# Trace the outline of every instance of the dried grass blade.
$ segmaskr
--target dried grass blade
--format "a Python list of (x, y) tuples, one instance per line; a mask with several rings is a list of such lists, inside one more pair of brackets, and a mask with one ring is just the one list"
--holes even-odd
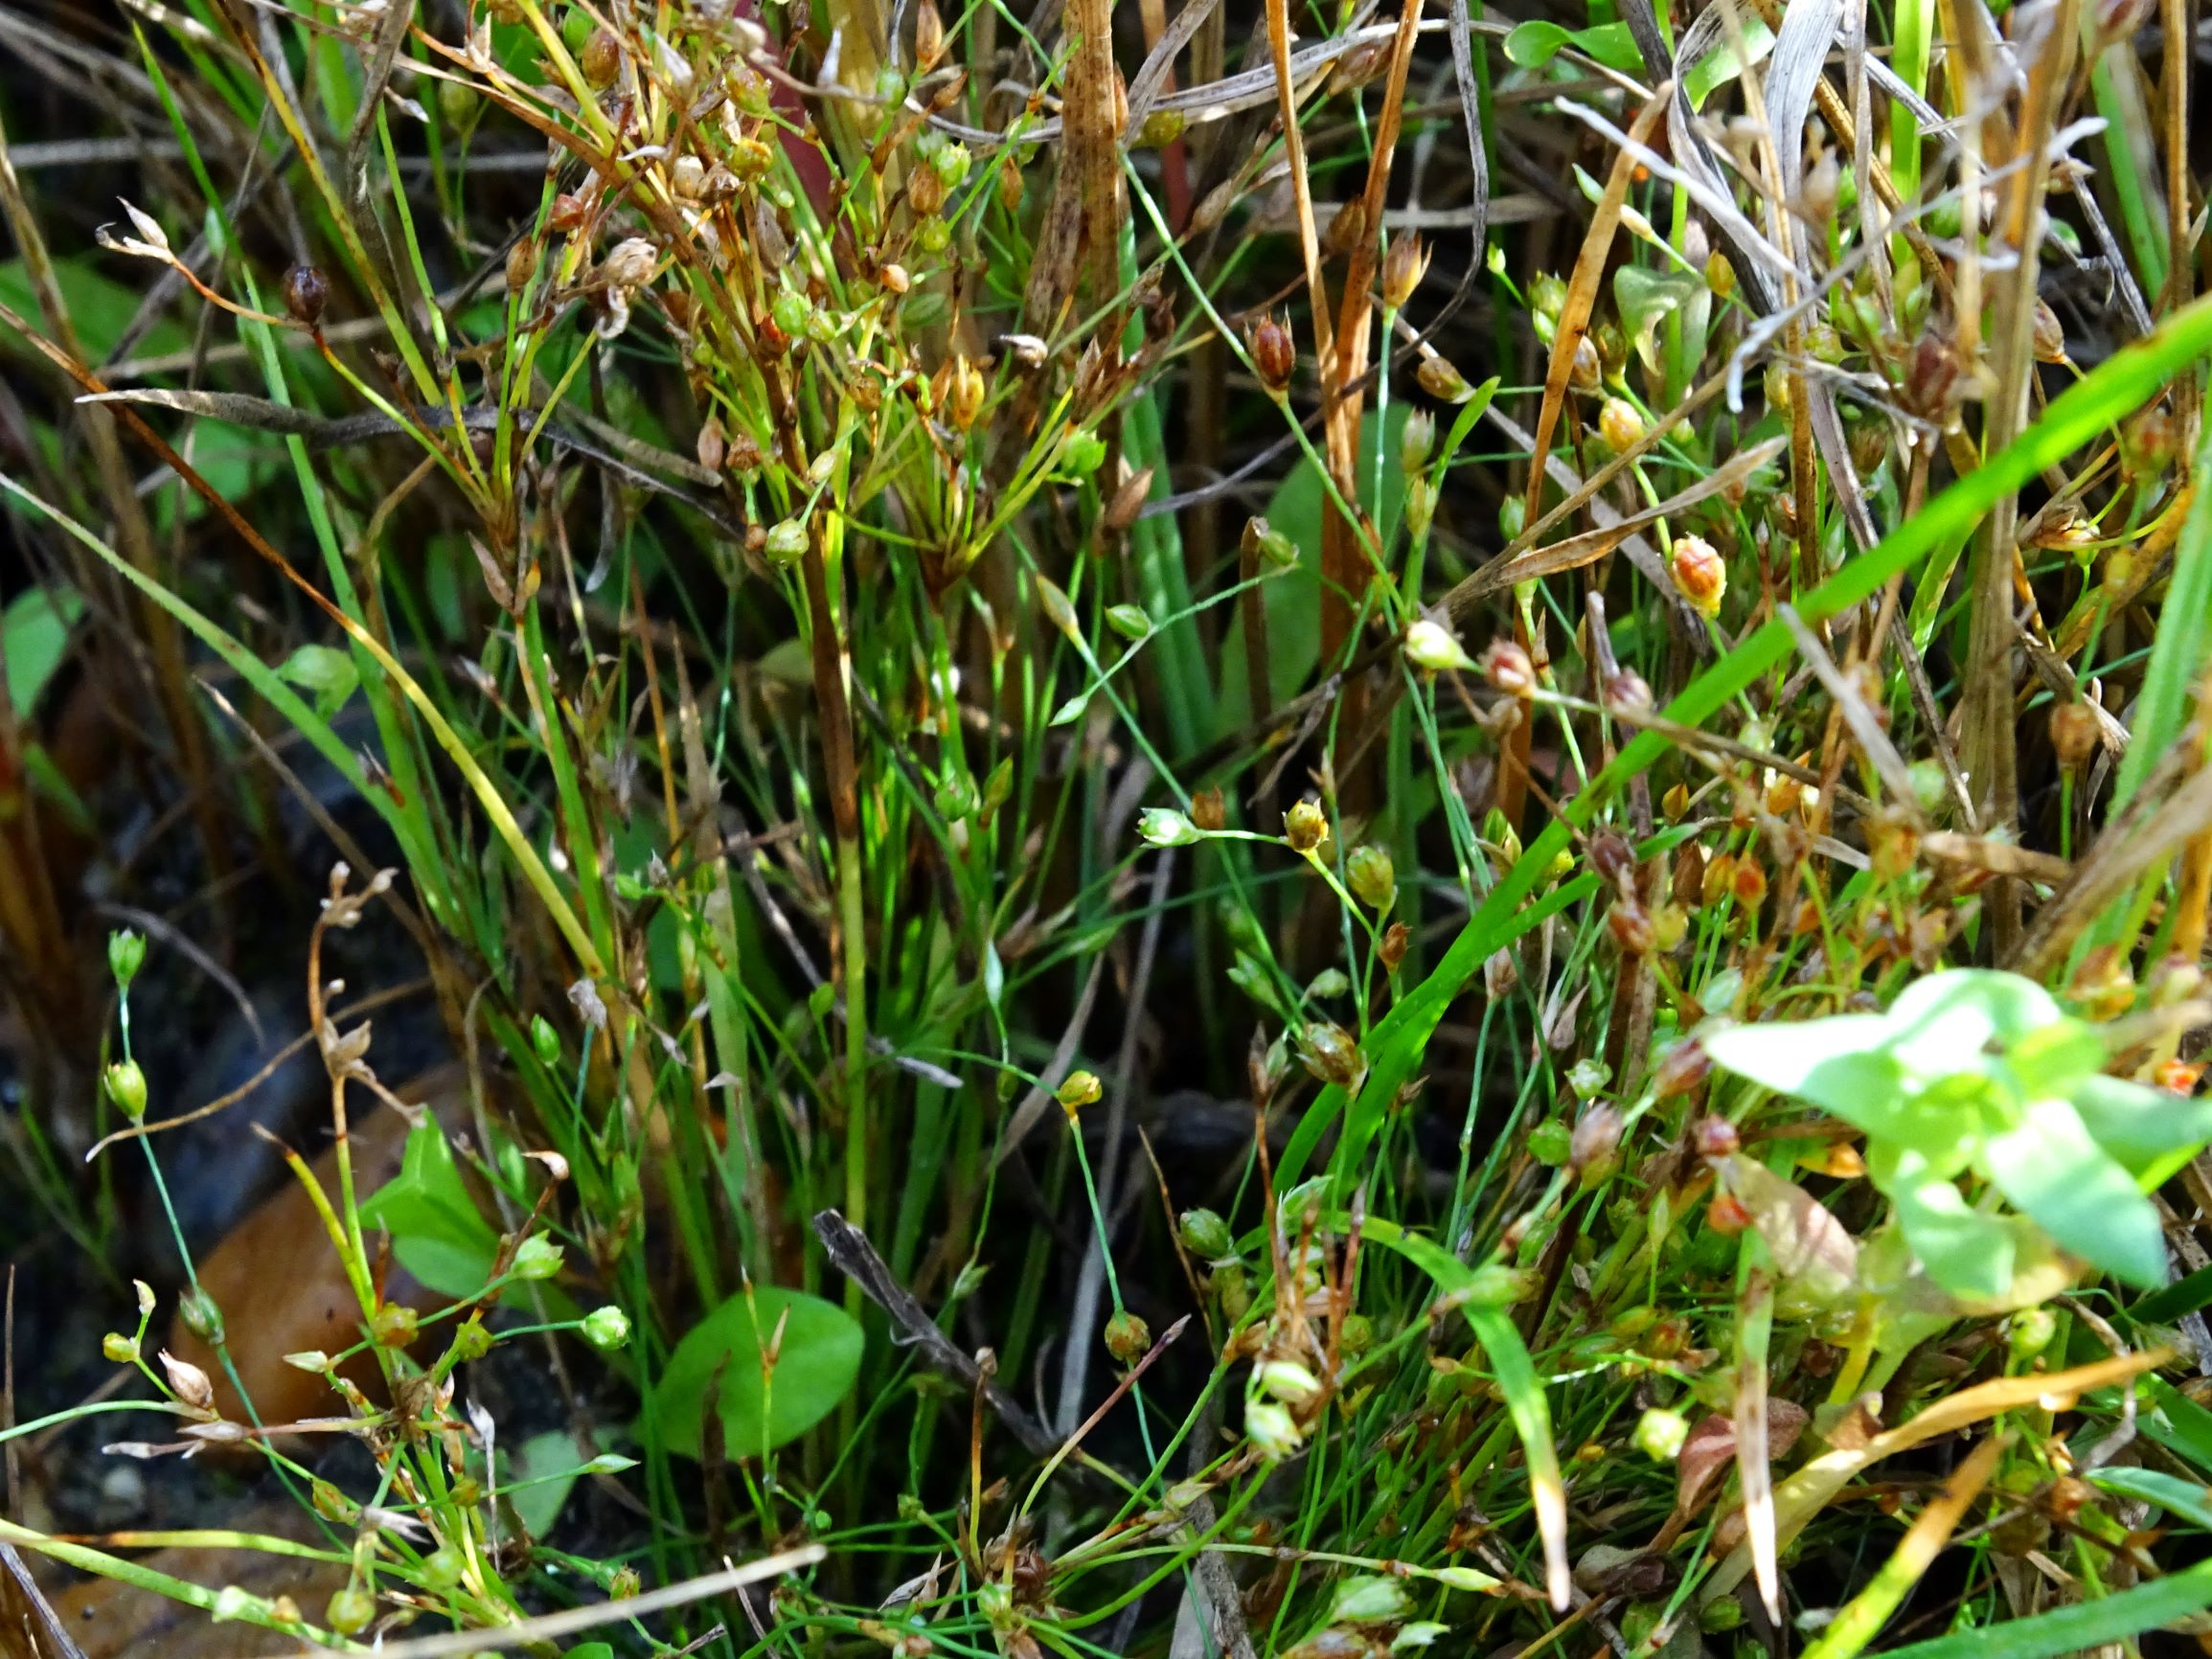
[(1743, 1494), (1745, 1536), (1761, 1599), (1770, 1620), (1780, 1623), (1781, 1614), (1776, 1522), (1769, 1448), (1767, 1407), (1767, 1356), (1772, 1316), (1773, 1289), (1771, 1278), (1762, 1268), (1751, 1271), (1743, 1292), (1739, 1319), (1739, 1362), (1733, 1423), (1739, 1477)]

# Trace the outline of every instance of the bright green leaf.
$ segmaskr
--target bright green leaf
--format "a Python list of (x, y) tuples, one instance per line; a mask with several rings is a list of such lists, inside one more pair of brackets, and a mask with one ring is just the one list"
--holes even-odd
[(8, 697), (19, 717), (28, 717), (65, 654), (70, 631), (83, 612), (83, 600), (75, 590), (34, 587), (20, 594), (0, 612), (0, 653), (5, 656)]
[(2081, 1116), (2068, 1102), (2047, 1098), (2028, 1103), (2019, 1126), (1988, 1139), (1982, 1156), (1992, 1181), (2064, 1249), (2121, 1280), (2148, 1289), (2162, 1285), (2167, 1276), (2166, 1255), (2157, 1213), (2125, 1170), (2097, 1147)]
[[(799, 1436), (833, 1410), (853, 1388), (864, 1347), (861, 1329), (841, 1308), (820, 1298), (767, 1285), (733, 1296), (715, 1308), (678, 1343), (649, 1405), (665, 1444), (683, 1457), (700, 1456), (708, 1386), (718, 1370), (721, 1379), (718, 1403), (727, 1456), (755, 1459)], [(777, 1357), (770, 1377), (763, 1376), (764, 1337), (777, 1342)]]
[(499, 1245), (499, 1234), (477, 1211), (443, 1131), (433, 1123), (425, 1122), (410, 1132), (403, 1153), (400, 1172), (360, 1205), (364, 1225), (389, 1231), (399, 1263), (429, 1290), (456, 1299), (473, 1296), (484, 1288)]

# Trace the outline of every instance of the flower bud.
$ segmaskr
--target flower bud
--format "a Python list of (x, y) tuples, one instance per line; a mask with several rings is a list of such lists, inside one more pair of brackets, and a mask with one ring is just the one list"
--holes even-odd
[(1655, 1462), (1670, 1463), (1676, 1461), (1687, 1441), (1690, 1427), (1688, 1420), (1680, 1412), (1669, 1408), (1652, 1407), (1641, 1414), (1632, 1437), (1637, 1449)]
[(543, 1234), (535, 1234), (522, 1240), (515, 1250), (510, 1272), (518, 1279), (539, 1281), (552, 1279), (559, 1273), (563, 1264), (563, 1254), (559, 1246)]
[(1426, 537), (1432, 524), (1437, 501), (1437, 490), (1426, 476), (1418, 474), (1406, 479), (1403, 511), (1407, 534), (1416, 543)]
[(1105, 1346), (1115, 1360), (1125, 1366), (1134, 1365), (1151, 1349), (1152, 1339), (1148, 1324), (1135, 1313), (1124, 1308), (1116, 1311), (1106, 1322), (1104, 1336)]
[(1416, 618), (1405, 630), (1403, 648), (1405, 657), (1416, 669), (1431, 673), (1451, 670), (1472, 670), (1476, 665), (1467, 655), (1452, 632), (1443, 625), (1426, 618)]
[(294, 320), (310, 329), (318, 329), (331, 294), (329, 281), (321, 270), (309, 264), (298, 263), (288, 268), (283, 281), (283, 298), (287, 310)]
[(1301, 1436), (1294, 1420), (1283, 1405), (1262, 1398), (1248, 1398), (1245, 1405), (1244, 1429), (1246, 1439), (1266, 1462), (1277, 1462), (1296, 1451), (1301, 1442)]
[(1354, 850), (1348, 857), (1346, 870), (1347, 883), (1356, 898), (1371, 908), (1380, 912), (1388, 910), (1395, 899), (1395, 875), (1393, 860), (1388, 852), (1379, 845), (1370, 843)]
[(1623, 398), (1608, 398), (1601, 409), (1598, 425), (1601, 438), (1615, 454), (1624, 453), (1643, 439), (1646, 429), (1643, 418), (1635, 406)]
[(1669, 558), (1669, 572), (1679, 593), (1692, 607), (1708, 618), (1718, 615), (1726, 587), (1726, 563), (1710, 542), (1692, 534), (1676, 537)]
[(1328, 818), (1318, 800), (1307, 796), (1295, 803), (1285, 814), (1285, 839), (1293, 850), (1303, 854), (1312, 855), (1330, 837), (1331, 831)]
[(1733, 266), (1726, 255), (1718, 249), (1713, 249), (1704, 262), (1704, 274), (1707, 286), (1715, 298), (1725, 299), (1735, 291), (1737, 279)]
[(1563, 312), (1567, 295), (1566, 283), (1555, 273), (1545, 272), (1538, 275), (1530, 284), (1529, 293), (1531, 307), (1538, 316), (1555, 325)]
[(618, 1306), (607, 1304), (595, 1308), (583, 1318), (582, 1329), (584, 1339), (596, 1350), (602, 1352), (612, 1352), (626, 1346), (631, 1333), (630, 1322), (626, 1312)]
[(1600, 1101), (1592, 1103), (1577, 1120), (1570, 1136), (1568, 1167), (1577, 1173), (1588, 1175), (1609, 1167), (1619, 1145), (1623, 1129), (1622, 1113), (1610, 1103)]
[(1103, 1082), (1094, 1073), (1087, 1070), (1079, 1070), (1069, 1073), (1056, 1091), (1056, 1098), (1065, 1110), (1072, 1113), (1096, 1102), (1103, 1097)]
[(1174, 808), (1154, 807), (1141, 811), (1137, 828), (1140, 838), (1150, 845), (1158, 848), (1189, 846), (1201, 838), (1200, 830), (1184, 812)]
[(932, 0), (922, 0), (916, 13), (915, 39), (915, 62), (924, 75), (935, 68), (944, 52), (944, 33), (941, 15)]
[(1179, 1219), (1178, 1230), (1182, 1244), (1192, 1255), (1209, 1262), (1229, 1259), (1235, 1250), (1233, 1237), (1225, 1219), (1213, 1210), (1201, 1208), (1184, 1212)]
[(146, 953), (146, 942), (144, 936), (134, 930), (112, 931), (108, 938), (107, 954), (111, 976), (120, 991), (126, 991), (142, 967)]
[(798, 563), (808, 549), (808, 535), (806, 524), (802, 519), (790, 518), (779, 522), (768, 530), (764, 544), (764, 553), (769, 561), (780, 568), (788, 568)]
[(1402, 471), (1410, 477), (1421, 472), (1431, 455), (1435, 440), (1435, 420), (1426, 410), (1416, 410), (1408, 415), (1401, 430), (1399, 459)]
[(104, 1357), (111, 1362), (119, 1364), (135, 1363), (139, 1356), (139, 1345), (135, 1339), (119, 1332), (110, 1331), (103, 1335), (102, 1341), (102, 1351)]
[(125, 1117), (135, 1123), (143, 1118), (147, 1109), (148, 1088), (144, 1073), (133, 1058), (111, 1063), (104, 1071), (104, 1083), (106, 1093)]
[(1287, 323), (1270, 315), (1263, 317), (1249, 328), (1247, 344), (1255, 372), (1269, 394), (1279, 398), (1287, 394), (1296, 368), (1297, 352), (1294, 340)]
[(1241, 540), (1242, 551), (1248, 557), (1256, 558), (1269, 568), (1278, 571), (1293, 568), (1299, 561), (1298, 548), (1288, 535), (1272, 528), (1265, 517), (1256, 515), (1246, 520)]
[(398, 1303), (387, 1303), (378, 1307), (371, 1322), (372, 1338), (380, 1346), (397, 1349), (406, 1348), (414, 1342), (419, 1330), (419, 1315), (413, 1307)]
[(219, 1307), (203, 1285), (192, 1285), (181, 1294), (178, 1301), (178, 1315), (186, 1329), (211, 1347), (219, 1347), (226, 1341), (226, 1324)]
[(331, 1630), (342, 1636), (353, 1636), (367, 1628), (376, 1619), (376, 1602), (372, 1595), (355, 1585), (349, 1585), (331, 1594), (325, 1605), (325, 1622)]
[(1383, 261), (1382, 289), (1385, 307), (1392, 310), (1402, 310), (1415, 294), (1428, 268), (1430, 255), (1417, 233), (1402, 230), (1390, 243)]

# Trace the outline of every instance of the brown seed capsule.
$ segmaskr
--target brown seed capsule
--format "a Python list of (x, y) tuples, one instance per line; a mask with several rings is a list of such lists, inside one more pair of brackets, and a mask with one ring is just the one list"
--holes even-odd
[(1616, 899), (1608, 914), (1608, 930), (1624, 957), (1640, 958), (1651, 953), (1655, 943), (1655, 933), (1653, 920), (1643, 906), (1629, 898)]
[(1347, 1088), (1357, 1079), (1365, 1066), (1357, 1040), (1342, 1028), (1328, 1022), (1308, 1023), (1301, 1034), (1300, 1059), (1311, 1075), (1322, 1081)]
[(1227, 824), (1225, 800), (1222, 790), (1218, 787), (1208, 787), (1197, 791), (1192, 798), (1190, 817), (1196, 827), (1209, 833), (1223, 830)]
[(1285, 814), (1285, 837), (1293, 850), (1303, 854), (1313, 852), (1330, 838), (1330, 826), (1327, 816), (1318, 800), (1312, 797), (1307, 797), (1294, 804)]
[(1390, 924), (1385, 930), (1378, 947), (1378, 953), (1387, 974), (1395, 974), (1403, 960), (1410, 942), (1410, 930), (1404, 922), (1397, 921)]
[(925, 74), (934, 69), (944, 54), (944, 33), (941, 15), (933, 0), (921, 0), (916, 14), (915, 42), (915, 59), (917, 68)]
[(1717, 617), (1726, 589), (1726, 562), (1709, 541), (1693, 534), (1676, 537), (1669, 558), (1669, 571), (1678, 592), (1692, 607), (1706, 617)]
[(1702, 902), (1702, 893), (1705, 871), (1705, 857), (1702, 848), (1695, 842), (1686, 842), (1676, 851), (1670, 877), (1671, 890), (1686, 904), (1695, 905)]
[(696, 445), (696, 457), (701, 466), (710, 473), (719, 474), (728, 452), (727, 438), (718, 416), (711, 416), (700, 429)]
[(589, 216), (588, 204), (581, 197), (568, 192), (556, 194), (549, 205), (547, 221), (550, 228), (560, 234), (571, 235), (583, 228)]
[(292, 318), (309, 329), (319, 328), (330, 296), (330, 284), (325, 275), (315, 265), (293, 264), (285, 273), (283, 284), (284, 303)]
[(2036, 303), (2033, 325), (2033, 351), (2038, 361), (2048, 364), (2062, 364), (2068, 361), (2064, 330), (2056, 313), (2047, 303), (2039, 298)]
[(1498, 691), (1514, 696), (1527, 696), (1536, 687), (1535, 671), (1526, 649), (1513, 640), (1501, 638), (1492, 643), (1480, 658), (1480, 669), (1488, 682)]
[(1287, 322), (1268, 314), (1250, 326), (1247, 336), (1247, 345), (1255, 372), (1269, 394), (1279, 398), (1287, 393), (1296, 369), (1297, 359), (1296, 346)]
[(1620, 668), (1607, 677), (1604, 684), (1605, 701), (1608, 710), (1617, 714), (1630, 714), (1648, 710), (1653, 706), (1653, 696), (1649, 684), (1632, 669)]
[(1589, 853), (1591, 865), (1605, 880), (1623, 892), (1630, 891), (1637, 860), (1632, 846), (1622, 834), (1610, 830), (1600, 830), (1590, 839)]
[(536, 272), (538, 261), (538, 248), (535, 238), (525, 237), (517, 241), (510, 251), (506, 261), (505, 280), (509, 294), (520, 294), (527, 288)]
[(1394, 310), (1402, 310), (1415, 294), (1425, 275), (1431, 256), (1417, 233), (1402, 230), (1391, 242), (1385, 256), (1382, 273), (1382, 291), (1386, 307)]
[(1678, 823), (1684, 818), (1689, 808), (1691, 798), (1686, 783), (1678, 782), (1667, 788), (1661, 798), (1661, 810), (1670, 822)]
[(1731, 891), (1739, 905), (1747, 911), (1756, 909), (1763, 901), (1767, 894), (1767, 884), (1764, 872), (1752, 858), (1745, 857), (1737, 860), (1731, 881)]
[(1707, 1222), (1716, 1232), (1728, 1236), (1738, 1235), (1751, 1225), (1752, 1217), (1745, 1206), (1732, 1194), (1723, 1193), (1716, 1195), (1708, 1206)]
[(1569, 383), (1573, 391), (1585, 396), (1596, 396), (1603, 390), (1603, 367), (1597, 348), (1585, 334), (1577, 341), (1570, 367)]
[(1623, 1121), (1621, 1112), (1608, 1102), (1592, 1102), (1576, 1122), (1569, 1139), (1568, 1169), (1578, 1174), (1592, 1174), (1610, 1163), (1621, 1140)]
[(1700, 881), (1699, 893), (1702, 903), (1709, 906), (1719, 904), (1727, 897), (1733, 886), (1736, 859), (1733, 854), (1723, 852), (1714, 856), (1706, 863)]
[(2053, 704), (2049, 717), (2049, 733), (2054, 750), (2061, 765), (2070, 772), (2078, 772), (2092, 758), (2099, 744), (2099, 725), (2094, 714), (2084, 702), (2067, 702)]
[(611, 29), (602, 27), (595, 30), (586, 41), (582, 53), (581, 66), (585, 81), (596, 89), (604, 90), (613, 84), (619, 74), (622, 61), (621, 41)]
[(1106, 1322), (1104, 1334), (1105, 1345), (1112, 1357), (1124, 1366), (1132, 1365), (1149, 1351), (1152, 1341), (1151, 1333), (1145, 1320), (1125, 1308), (1116, 1311)]
[(913, 170), (908, 179), (908, 199), (916, 215), (923, 219), (934, 218), (943, 207), (946, 193), (945, 180), (933, 166), (921, 166)]
[(1454, 365), (1441, 355), (1424, 356), (1416, 372), (1417, 379), (1422, 388), (1431, 396), (1448, 402), (1460, 402), (1471, 395), (1471, 388)]

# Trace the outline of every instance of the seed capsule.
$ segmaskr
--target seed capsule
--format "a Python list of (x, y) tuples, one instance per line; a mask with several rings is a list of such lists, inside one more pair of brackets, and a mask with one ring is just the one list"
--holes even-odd
[(2100, 737), (2096, 716), (2086, 704), (2079, 702), (2054, 703), (2049, 717), (2049, 732), (2054, 750), (2061, 765), (2070, 772), (2078, 772), (2094, 756)]
[(1148, 1324), (1139, 1316), (1124, 1307), (1110, 1316), (1105, 1328), (1104, 1340), (1108, 1352), (1124, 1366), (1132, 1365), (1151, 1349), (1152, 1338)]
[(581, 67), (586, 82), (596, 89), (604, 90), (613, 83), (619, 73), (622, 60), (621, 41), (611, 29), (602, 27), (595, 30), (583, 47), (581, 58)]
[(1707, 618), (1718, 615), (1726, 588), (1726, 565), (1717, 549), (1700, 536), (1687, 534), (1675, 538), (1668, 568), (1678, 592), (1690, 605)]
[(1641, 414), (1626, 398), (1608, 398), (1602, 407), (1599, 420), (1599, 432), (1605, 443), (1617, 454), (1624, 453), (1643, 439), (1647, 430)]
[(1496, 691), (1516, 696), (1527, 696), (1537, 688), (1535, 670), (1526, 649), (1513, 640), (1501, 638), (1493, 642), (1483, 654), (1480, 667), (1485, 678)]
[(1269, 314), (1252, 325), (1247, 334), (1247, 344), (1255, 371), (1270, 395), (1280, 398), (1287, 394), (1296, 369), (1297, 355), (1295, 343), (1288, 324)]
[(1330, 838), (1331, 830), (1327, 816), (1317, 800), (1308, 797), (1296, 802), (1285, 814), (1286, 839), (1293, 850), (1303, 854), (1312, 853)]
[(2048, 364), (2062, 364), (2068, 361), (2064, 330), (2056, 313), (2047, 303), (2039, 298), (2036, 303), (2033, 325), (2033, 351), (2038, 361)]
[(293, 265), (286, 271), (283, 285), (283, 296), (288, 313), (298, 322), (310, 329), (319, 328), (330, 295), (329, 280), (318, 267), (303, 263)]
[(1353, 851), (1347, 860), (1347, 883), (1353, 893), (1361, 902), (1378, 911), (1387, 911), (1395, 899), (1395, 875), (1393, 860), (1386, 851), (1378, 845), (1366, 844)]
[(1418, 234), (1403, 230), (1390, 244), (1383, 263), (1382, 287), (1385, 306), (1393, 310), (1402, 309), (1418, 289), (1429, 264), (1430, 255)]

